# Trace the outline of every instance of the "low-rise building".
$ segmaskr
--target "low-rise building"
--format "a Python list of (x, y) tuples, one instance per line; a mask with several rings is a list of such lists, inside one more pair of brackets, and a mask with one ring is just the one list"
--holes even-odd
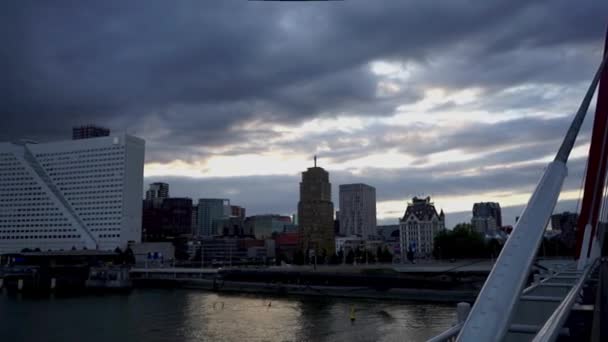
[(356, 250), (360, 248), (365, 248), (365, 241), (362, 237), (356, 236), (348, 236), (346, 237), (335, 237), (335, 249), (337, 252), (341, 251), (345, 253), (349, 250)]
[(135, 258), (136, 265), (140, 266), (155, 267), (161, 267), (167, 265), (172, 265), (175, 257), (175, 249), (172, 243), (168, 242), (144, 242), (142, 243), (134, 244), (130, 246), (131, 249)]
[(194, 263), (198, 263), (202, 262), (206, 265), (235, 265), (253, 263), (261, 263), (272, 262), (275, 257), (275, 242), (271, 240), (258, 240), (250, 238), (245, 238), (223, 237), (215, 236), (217, 237), (206, 237), (202, 238), (197, 241), (192, 241), (189, 245), (190, 260)]
[(379, 225), (377, 228), (377, 236), (378, 236), (384, 241), (399, 241), (399, 227), (398, 223), (393, 225)]
[(295, 254), (299, 250), (300, 238), (300, 234), (296, 231), (281, 233), (275, 236), (276, 254), (277, 258), (288, 263), (293, 263)]
[(445, 229), (445, 216), (443, 212), (437, 213), (434, 205), (431, 201), (430, 197), (422, 198), (414, 197), (408, 205), (403, 217), (400, 220), (400, 250), (402, 254), (412, 251), (417, 258), (428, 258), (432, 256), (434, 245), (434, 238), (437, 234)]
[(247, 217), (245, 223), (246, 230), (254, 235), (256, 239), (269, 239), (275, 234), (284, 232), (287, 228), (291, 228), (292, 222), (290, 216), (285, 216), (273, 214), (267, 214), (263, 215), (258, 215)]

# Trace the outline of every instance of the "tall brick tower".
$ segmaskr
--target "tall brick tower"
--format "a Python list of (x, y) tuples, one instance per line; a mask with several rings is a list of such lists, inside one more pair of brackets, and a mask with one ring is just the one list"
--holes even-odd
[(302, 172), (302, 180), (300, 183), (300, 200), (298, 204), (299, 234), (300, 232), (301, 249), (305, 255), (321, 257), (325, 256), (329, 257), (335, 253), (335, 248), (333, 210), (333, 204), (331, 200), (331, 184), (329, 181), (329, 173), (322, 168), (316, 166), (316, 155), (314, 161), (314, 167), (308, 168), (306, 172)]

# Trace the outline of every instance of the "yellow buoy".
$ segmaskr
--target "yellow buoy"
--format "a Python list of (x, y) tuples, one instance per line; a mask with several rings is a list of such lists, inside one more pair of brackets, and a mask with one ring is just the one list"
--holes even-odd
[(350, 319), (352, 323), (353, 320), (354, 322), (356, 318), (355, 314), (355, 310), (354, 306), (351, 306), (350, 315)]

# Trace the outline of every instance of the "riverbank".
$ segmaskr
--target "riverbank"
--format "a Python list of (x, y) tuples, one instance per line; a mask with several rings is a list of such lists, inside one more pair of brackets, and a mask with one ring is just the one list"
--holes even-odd
[[(463, 260), (456, 262), (429, 262), (414, 264), (335, 265), (297, 266), (241, 267), (213, 269), (209, 268), (175, 268), (171, 267), (149, 268), (134, 267), (129, 269), (126, 283), (131, 284), (133, 288), (189, 288), (221, 293), (260, 293), (270, 295), (285, 296), (332, 297), (403, 300), (410, 300), (428, 302), (447, 302), (474, 301), (492, 267), (492, 260)], [(72, 272), (65, 274), (52, 271), (53, 279), (30, 277), (38, 282), (28, 281), (27, 273), (21, 272), (16, 274), (4, 274), (4, 285), (13, 291), (32, 292), (60, 292), (89, 291), (86, 284), (91, 283), (93, 272), (77, 272), (82, 275), (75, 282)], [(117, 291), (110, 286), (97, 286), (96, 292), (106, 292)], [(106, 275), (105, 280), (112, 273), (102, 268), (96, 271)], [(130, 290), (130, 286), (119, 290)], [(19, 288), (20, 278), (23, 286)]]
[(435, 263), (400, 265), (368, 265), (354, 266), (348, 265), (298, 266), (256, 268), (203, 269), (183, 268), (135, 268), (131, 270), (131, 278), (135, 287), (182, 288), (193, 288), (216, 292), (239, 293), (262, 293), (270, 295), (331, 297), (381, 299), (414, 300), (428, 302), (473, 302), (491, 268), (491, 261), (464, 261), (457, 263)]
[(261, 294), (276, 296), (302, 296), (325, 297), (370, 299), (387, 300), (401, 300), (446, 303), (452, 303), (464, 301), (473, 302), (478, 294), (479, 290), (439, 290), (416, 288), (394, 288), (379, 290), (366, 287), (328, 286), (247, 282), (223, 281), (204, 279), (139, 279), (133, 282), (137, 288), (177, 288), (196, 289), (219, 293), (238, 293)]

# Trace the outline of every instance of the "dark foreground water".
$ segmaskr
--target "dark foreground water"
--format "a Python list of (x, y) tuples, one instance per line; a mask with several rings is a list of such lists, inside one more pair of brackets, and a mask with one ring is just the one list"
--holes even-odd
[[(36, 299), (12, 295), (0, 295), (0, 341), (81, 341), (85, 342), (110, 341), (352, 341), (422, 341), (442, 331), (455, 321), (455, 306), (392, 301), (368, 301), (344, 299), (295, 298), (278, 298), (232, 295), (224, 295), (192, 290), (138, 290), (126, 295), (116, 295), (40, 298)], [(355, 322), (350, 321), (351, 306), (355, 309)]]

